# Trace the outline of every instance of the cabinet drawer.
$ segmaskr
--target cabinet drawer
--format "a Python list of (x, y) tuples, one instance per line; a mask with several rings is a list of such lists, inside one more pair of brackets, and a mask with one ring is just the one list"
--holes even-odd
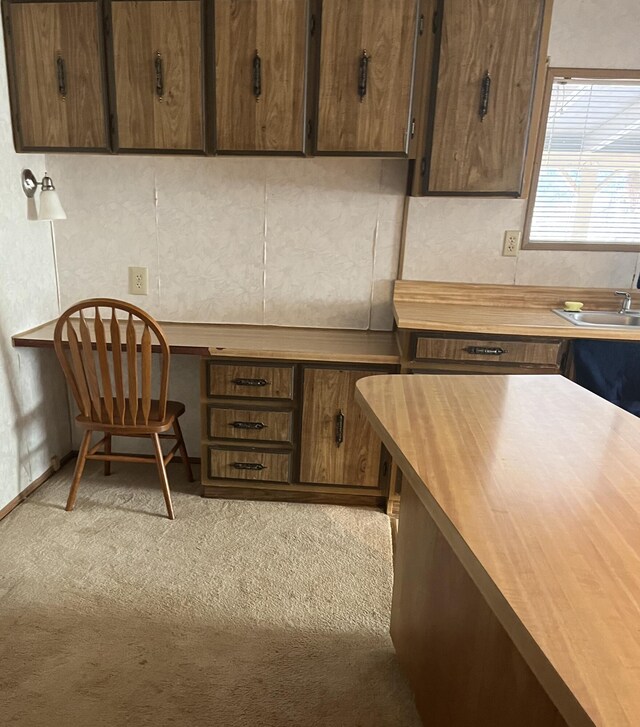
[(292, 442), (292, 413), (288, 411), (248, 410), (224, 407), (208, 406), (208, 436), (212, 439), (226, 439), (251, 440), (277, 442)]
[(285, 483), (290, 481), (290, 466), (291, 454), (287, 452), (273, 452), (209, 447), (209, 477), (219, 479), (234, 479)]
[(292, 366), (276, 366), (233, 364), (220, 364), (211, 361), (208, 365), (207, 387), (208, 395), (212, 397), (237, 397), (291, 399), (294, 391), (294, 372)]
[(506, 340), (449, 339), (422, 337), (418, 337), (415, 360), (481, 361), (480, 362), (533, 364), (544, 366), (557, 366), (560, 352), (560, 342), (537, 342)]

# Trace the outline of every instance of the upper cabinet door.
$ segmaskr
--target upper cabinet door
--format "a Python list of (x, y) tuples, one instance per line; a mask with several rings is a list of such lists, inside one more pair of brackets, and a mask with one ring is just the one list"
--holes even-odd
[(427, 191), (442, 193), (479, 193), (520, 195), (534, 89), (544, 7), (544, 0), (445, 0), (430, 163)]
[(226, 152), (258, 152), (303, 153), (305, 148), (305, 92), (308, 28), (308, 3), (304, 0), (216, 0), (215, 11), (217, 151)]
[(142, 150), (204, 151), (202, 7), (200, 0), (114, 0), (112, 4), (113, 56), (118, 145), (120, 149)]
[(322, 0), (322, 10), (317, 142), (317, 153), (348, 153), (405, 155), (408, 149), (416, 36), (417, 0)]
[(68, 148), (95, 151), (108, 149), (108, 118), (106, 108), (106, 86), (103, 62), (102, 23), (98, 4), (94, 2), (21, 2), (9, 4), (9, 19), (7, 56), (12, 93), (16, 145), (21, 151)]

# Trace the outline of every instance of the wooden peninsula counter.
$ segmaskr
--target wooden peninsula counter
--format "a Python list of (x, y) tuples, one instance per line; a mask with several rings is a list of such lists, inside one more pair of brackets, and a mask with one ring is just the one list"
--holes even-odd
[(517, 376), (374, 376), (357, 382), (357, 399), (405, 476), (400, 512), (391, 629), (398, 657), (409, 679), (424, 723), (432, 726), (551, 727), (563, 725), (640, 726), (640, 420), (561, 377)]

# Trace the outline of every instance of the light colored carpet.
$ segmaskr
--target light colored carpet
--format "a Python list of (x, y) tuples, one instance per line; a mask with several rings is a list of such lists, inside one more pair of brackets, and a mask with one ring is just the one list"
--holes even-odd
[(364, 509), (329, 506), (206, 500), (198, 497), (196, 487), (186, 484), (180, 465), (169, 466), (177, 521), (164, 518), (164, 506), (154, 467), (115, 464), (113, 476), (103, 479), (96, 462), (88, 464), (74, 513), (63, 511), (72, 472), (69, 465), (0, 523), (0, 723), (28, 727), (248, 726), (394, 727), (419, 725), (408, 686), (400, 675), (388, 633), (392, 573), (389, 519), (384, 514)]

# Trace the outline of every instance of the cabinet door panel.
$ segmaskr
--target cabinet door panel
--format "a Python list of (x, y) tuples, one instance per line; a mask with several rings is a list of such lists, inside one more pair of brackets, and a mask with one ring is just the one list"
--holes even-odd
[[(322, 24), (317, 152), (393, 153), (402, 155), (407, 151), (415, 43), (417, 8), (415, 0), (348, 0), (324, 0), (322, 6)], [(363, 72), (366, 76), (366, 93), (361, 99), (360, 90)], [(361, 64), (365, 51), (368, 58), (365, 72)]]
[[(217, 0), (215, 8), (217, 150), (224, 151), (304, 152), (305, 88), (307, 41), (307, 0)], [(257, 54), (259, 71), (255, 66)]]
[(102, 28), (97, 4), (93, 2), (72, 2), (68, 3), (12, 3), (10, 13), (14, 54), (13, 58), (19, 115), (20, 139), (24, 148), (64, 148), (105, 149), (108, 145), (101, 40)]
[[(354, 398), (356, 382), (361, 378), (372, 375), (371, 371), (358, 370), (304, 369), (301, 447), (301, 482), (309, 483), (372, 487), (378, 487), (381, 450), (381, 443)], [(336, 439), (339, 425), (337, 419), (341, 412), (343, 417), (343, 440), (338, 447)]]
[[(445, 0), (428, 190), (435, 192), (467, 192), (519, 194), (521, 187), (544, 5), (542, 0)], [(483, 92), (489, 95), (485, 117), (481, 116), (484, 76), (488, 72), (491, 86)]]
[(112, 5), (114, 65), (119, 147), (126, 149), (202, 150), (204, 146), (203, 122), (202, 61), (202, 33), (201, 4), (199, 0), (116, 0)]

